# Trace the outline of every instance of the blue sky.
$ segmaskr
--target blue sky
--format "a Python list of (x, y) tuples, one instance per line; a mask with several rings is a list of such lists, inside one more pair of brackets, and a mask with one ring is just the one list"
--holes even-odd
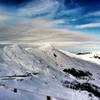
[[(22, 32), (31, 28), (42, 29), (62, 29), (73, 32), (79, 32), (85, 35), (87, 35), (99, 38), (100, 34), (100, 0), (0, 0), (0, 37), (4, 39), (5, 40), (9, 40), (11, 35), (12, 39), (12, 40), (16, 40), (16, 38), (21, 37), (28, 36), (28, 33), (26, 36), (26, 34), (24, 35), (25, 32)], [(15, 32), (18, 30), (19, 33)], [(19, 29), (22, 28), (26, 30)], [(4, 36), (8, 36), (8, 38), (6, 37)], [(21, 36), (19, 34), (20, 32)], [(36, 39), (38, 37), (37, 35)], [(17, 34), (12, 34), (15, 33)], [(35, 37), (35, 34), (34, 35)]]

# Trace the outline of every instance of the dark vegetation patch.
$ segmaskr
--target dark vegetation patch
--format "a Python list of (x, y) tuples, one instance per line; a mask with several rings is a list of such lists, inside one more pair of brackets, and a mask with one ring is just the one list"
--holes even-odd
[(0, 86), (4, 86), (5, 88), (6, 85), (2, 83), (0, 83)]
[(77, 53), (77, 55), (83, 55), (90, 54), (90, 52), (87, 52), (83, 53)]
[(100, 57), (96, 55), (93, 56), (95, 57), (93, 58), (100, 59)]
[(97, 86), (93, 84), (87, 83), (80, 83), (76, 81), (73, 82), (65, 81), (63, 82), (63, 86), (64, 86), (68, 88), (75, 89), (73, 90), (78, 90), (87, 91), (91, 93), (97, 97), (99, 97), (100, 99), (100, 87)]
[(54, 52), (53, 54), (56, 59), (57, 56)]
[(30, 73), (26, 72), (24, 75), (18, 75), (6, 76), (9, 77), (29, 77), (33, 75), (37, 75), (39, 73)]
[(2, 80), (13, 80), (17, 78), (9, 77), (5, 77), (7, 78), (2, 78)]
[(26, 72), (25, 74), (21, 75), (16, 75), (6, 76), (3, 78), (1, 79), (4, 80), (11, 80), (21, 77), (32, 77), (38, 74), (37, 72), (32, 73)]
[(72, 68), (70, 69), (64, 69), (63, 71), (66, 73), (68, 73), (72, 75), (77, 78), (82, 78), (87, 77), (91, 78), (92, 75), (93, 74), (88, 71), (84, 72), (85, 71), (74, 69), (76, 68)]

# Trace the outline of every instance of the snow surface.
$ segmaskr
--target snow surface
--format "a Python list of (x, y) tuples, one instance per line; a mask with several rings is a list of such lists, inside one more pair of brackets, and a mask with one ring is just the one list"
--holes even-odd
[[(88, 82), (88, 83), (93, 84), (99, 87), (100, 87), (100, 69), (100, 65), (89, 61), (83, 60), (83, 58), (67, 52), (66, 53), (60, 50), (59, 50), (54, 47), (50, 45), (46, 45), (38, 48), (24, 48), (20, 45), (14, 44), (12, 45), (5, 46), (1, 48), (0, 49), (0, 100), (46, 100), (46, 96), (44, 95), (48, 95), (53, 97), (55, 97), (51, 99), (54, 100), (99, 100), (100, 98), (92, 93), (89, 92), (89, 91), (77, 89), (77, 90), (67, 87), (65, 87), (62, 83), (66, 81), (74, 83), (72, 82), (76, 81), (80, 83), (80, 84)], [(70, 68), (74, 68), (78, 70), (85, 71), (83, 72), (89, 71), (92, 75), (92, 79), (86, 79), (78, 78), (69, 73), (66, 73), (62, 70), (67, 69), (72, 69)], [(13, 88), (17, 88), (18, 89), (17, 93), (14, 93)], [(23, 75), (27, 75), (26, 77), (24, 76), (23, 78)], [(2, 86), (3, 83), (6, 86)], [(100, 88), (98, 90), (100, 94)], [(28, 76), (27, 73), (31, 75)], [(35, 93), (39, 93), (40, 94), (35, 94)], [(8, 87), (8, 88), (6, 87), (7, 85)], [(91, 97), (90, 95), (91, 93)]]
[(100, 64), (100, 59), (96, 58), (95, 57), (95, 56), (100, 57), (100, 51), (93, 51), (95, 52), (90, 52), (90, 54), (87, 54), (77, 55), (77, 57), (91, 62), (93, 63)]

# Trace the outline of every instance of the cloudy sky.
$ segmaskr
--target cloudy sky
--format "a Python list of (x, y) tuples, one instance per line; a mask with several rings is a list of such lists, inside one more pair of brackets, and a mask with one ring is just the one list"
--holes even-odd
[(0, 0), (0, 43), (14, 43), (18, 42), (23, 43), (34, 43), (53, 42), (63, 43), (68, 42), (90, 42), (88, 41), (96, 42), (96, 44), (99, 39), (100, 35), (100, 0)]

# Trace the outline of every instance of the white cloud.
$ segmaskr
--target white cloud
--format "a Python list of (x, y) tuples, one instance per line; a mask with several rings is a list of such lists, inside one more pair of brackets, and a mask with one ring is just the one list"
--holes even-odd
[(96, 16), (100, 16), (100, 11), (97, 11), (90, 13), (86, 15), (85, 16), (85, 17)]
[[(42, 27), (41, 25), (45, 23), (47, 22), (41, 21), (42, 24), (41, 23), (40, 27), (36, 27), (24, 25), (18, 24), (20, 25), (12, 25), (0, 28), (0, 42), (3, 42), (8, 41), (14, 43), (31, 43), (38, 42), (36, 43), (52, 42), (71, 42), (75, 41), (79, 42), (82, 41), (86, 41), (95, 40), (94, 38), (87, 35), (84, 35), (78, 32), (76, 32), (60, 29), (56, 29), (44, 28), (40, 28)], [(51, 26), (47, 26), (47, 27), (51, 27), (53, 23), (49, 22), (51, 23)], [(46, 25), (48, 25), (47, 23)]]
[[(20, 16), (29, 16), (38, 14), (47, 13), (47, 12), (50, 13), (55, 11), (59, 5), (59, 4), (56, 0), (55, 2), (51, 0), (44, 0), (46, 1), (42, 0), (38, 0), (40, 1), (32, 2), (31, 2), (27, 5), (19, 9), (17, 13), (19, 17)], [(38, 2), (39, 2), (39, 3), (38, 4)]]
[(96, 27), (100, 27), (100, 23), (92, 23), (88, 24), (80, 25), (76, 26), (76, 28), (91, 28)]
[(1, 22), (11, 19), (11, 17), (3, 15), (0, 15), (0, 22)]
[[(50, 0), (45, 0), (47, 1), (41, 0), (36, 0), (36, 1), (28, 3), (26, 6), (13, 10), (6, 9), (2, 7), (0, 7), (0, 22), (6, 21), (6, 24), (12, 24), (12, 23), (16, 24), (20, 25), (18, 24), (30, 26), (38, 28), (49, 28), (56, 27), (57, 24), (64, 23), (64, 20), (53, 20), (52, 18), (54, 15), (56, 11), (58, 6), (59, 6), (59, 3), (55, 0), (56, 1)], [(36, 15), (39, 14), (41, 15), (39, 16), (34, 18), (34, 15)], [(41, 14), (45, 14), (43, 13), (48, 13), (47, 15), (43, 16)]]
[(22, 19), (20, 22), (20, 24), (25, 25), (30, 25), (34, 28), (40, 28), (38, 29), (43, 28), (52, 28), (56, 26), (58, 24), (64, 23), (64, 20), (47, 20), (42, 17), (38, 17), (40, 18), (28, 19)]
[[(0, 42), (4, 42), (8, 41), (13, 43), (16, 42), (26, 43), (43, 42), (51, 42), (51, 41), (56, 43), (57, 42), (61, 42), (78, 41), (85, 41), (92, 40), (92, 38), (88, 36), (80, 34), (80, 33), (67, 31), (63, 30), (51, 30), (54, 28), (59, 24), (60, 24), (64, 23), (64, 19), (54, 20), (52, 18), (55, 14), (56, 11), (59, 6), (59, 2), (58, 2), (55, 0), (55, 2), (52, 0), (45, 0), (45, 3), (44, 0), (39, 0), (40, 1), (42, 2), (38, 3), (32, 3), (32, 2), (25, 6), (17, 9), (16, 11), (12, 9), (10, 13), (9, 10), (5, 9), (0, 9), (0, 21), (8, 21), (4, 24), (1, 24), (0, 27)], [(74, 9), (65, 11), (63, 11), (58, 14), (70, 14), (70, 13), (75, 15), (82, 9)], [(49, 14), (45, 16), (41, 16), (36, 18), (35, 19), (33, 15), (39, 14), (43, 14), (44, 13), (48, 13)], [(77, 28), (82, 28), (89, 27), (93, 26), (93, 25), (86, 24), (86, 25), (77, 26)], [(71, 18), (71, 20), (75, 21), (77, 19), (75, 18)], [(37, 0), (35, 1), (37, 2), (39, 1)], [(100, 26), (100, 24), (98, 24), (99, 26)], [(13, 25), (11, 24), (14, 23)], [(95, 27), (97, 24), (96, 25), (94, 25)], [(14, 11), (16, 12), (13, 12)], [(69, 18), (68, 19), (69, 21)], [(67, 24), (67, 21), (66, 22)], [(68, 29), (68, 26), (67, 27)]]

